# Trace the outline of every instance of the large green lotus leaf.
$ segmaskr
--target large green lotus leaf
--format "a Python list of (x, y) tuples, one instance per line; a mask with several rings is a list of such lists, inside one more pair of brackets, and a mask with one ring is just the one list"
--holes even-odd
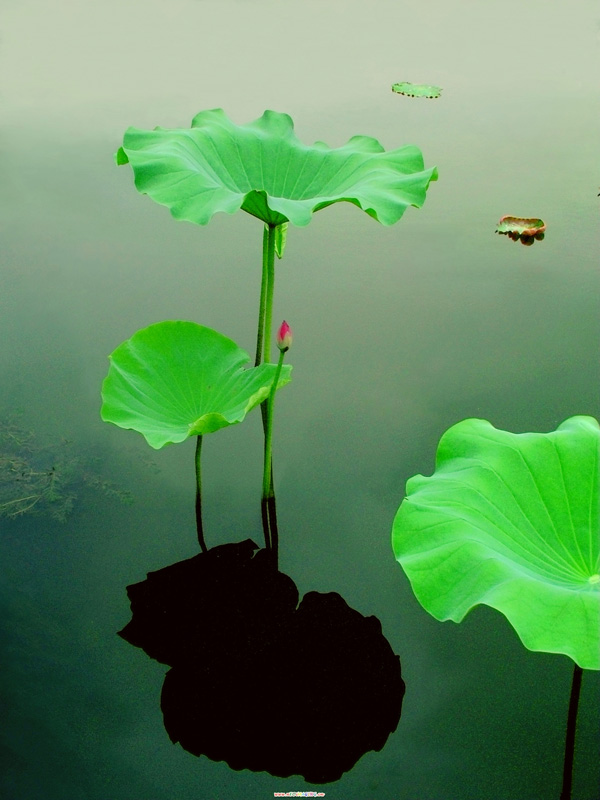
[(292, 119), (288, 115), (267, 110), (260, 118), (246, 125), (236, 126), (221, 109), (202, 111), (193, 119), (191, 129), (165, 129), (158, 127), (151, 131), (128, 128), (116, 157), (118, 164), (131, 163), (137, 189), (169, 208), (174, 217), (205, 225), (219, 211), (232, 214), (241, 208), (267, 223), (277, 225), (289, 221), (298, 226), (308, 225), (313, 212), (340, 201), (353, 203), (386, 226), (397, 222), (409, 205), (422, 207), (430, 181), (438, 179), (436, 167), (425, 170), (421, 150), (409, 145), (387, 153), (375, 138), (357, 135), (340, 148), (332, 149), (322, 142), (307, 147), (295, 136)]
[[(244, 370), (250, 356), (231, 340), (215, 331), (192, 322), (167, 320), (140, 330), (116, 348), (110, 356), (110, 368), (102, 388), (102, 419), (122, 427), (139, 431), (153, 448), (158, 449), (166, 444), (181, 442), (190, 436), (209, 433), (242, 421), (247, 413), (268, 396), (275, 375), (276, 365), (270, 363)], [(278, 389), (290, 381), (291, 367), (284, 364), (278, 385)]]
[(567, 654), (584, 669), (600, 669), (600, 608), (598, 474), (600, 427), (594, 418), (581, 416), (569, 418), (553, 432), (516, 434), (496, 429), (485, 420), (469, 419), (456, 424), (442, 436), (438, 448), (435, 473), (431, 477), (415, 476), (407, 482), (407, 495), (394, 520), (392, 542), (395, 555), (408, 576), (417, 599), (436, 619), (460, 622), (470, 609), (481, 602), (504, 613), (528, 650)]

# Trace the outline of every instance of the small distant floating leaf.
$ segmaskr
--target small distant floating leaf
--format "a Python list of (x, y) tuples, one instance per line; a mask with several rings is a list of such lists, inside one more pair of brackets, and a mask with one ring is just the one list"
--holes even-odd
[(392, 85), (392, 92), (411, 97), (424, 97), (430, 99), (435, 99), (440, 97), (442, 89), (436, 86), (419, 84), (415, 84), (407, 82), (400, 82)]
[(543, 233), (546, 229), (546, 225), (541, 219), (535, 218), (522, 218), (506, 215), (499, 220), (496, 232), (503, 234), (517, 233), (519, 235), (527, 235), (534, 236), (538, 233)]
[(497, 233), (507, 235), (514, 241), (520, 240), (523, 245), (528, 246), (532, 245), (535, 240), (543, 240), (545, 235), (546, 225), (541, 219), (535, 218), (522, 218), (506, 215), (499, 220), (496, 230)]

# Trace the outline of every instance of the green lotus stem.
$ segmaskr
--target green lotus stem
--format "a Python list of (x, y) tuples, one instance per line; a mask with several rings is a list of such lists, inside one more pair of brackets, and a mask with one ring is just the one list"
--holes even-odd
[(202, 435), (198, 435), (196, 443), (195, 456), (196, 488), (195, 510), (198, 541), (202, 552), (206, 553), (207, 549), (204, 537), (202, 519), (201, 486), (201, 457)]
[(263, 233), (262, 270), (261, 287), (255, 361), (255, 366), (259, 366), (262, 360), (270, 363), (271, 345), (271, 333), (274, 280), (275, 239), (277, 226), (270, 224), (265, 224)]
[(255, 361), (255, 366), (260, 366), (262, 357), (266, 301), (267, 295), (268, 275), (269, 273), (267, 264), (268, 256), (269, 226), (265, 224), (263, 230), (262, 270), (261, 286), (257, 332), (257, 339)]
[[(263, 492), (261, 502), (261, 517), (266, 549), (274, 552), (275, 559), (277, 559), (278, 541), (278, 534), (275, 503), (273, 475), (272, 456), (270, 462), (270, 469), (269, 488), (267, 494)], [(265, 441), (265, 460), (266, 458), (267, 414), (268, 400), (261, 403), (261, 411)], [(264, 485), (264, 475), (263, 477), (263, 487)]]
[(265, 543), (265, 549), (271, 552), (272, 546), (270, 528), (269, 512), (267, 500), (263, 497), (261, 500), (261, 518)]
[(272, 313), (275, 271), (274, 267), (275, 251), (275, 232), (277, 226), (270, 224), (269, 223), (267, 237), (266, 268), (267, 272), (266, 293), (264, 315), (264, 339), (263, 346), (264, 350), (263, 357), (264, 362), (271, 363), (271, 339)]
[(276, 508), (276, 502), (273, 485), (273, 474), (271, 470), (270, 494), (266, 501), (266, 508), (267, 512), (271, 543), (271, 550), (273, 559), (273, 563), (276, 569), (278, 564), (278, 530)]
[[(271, 362), (271, 334), (274, 287), (274, 273), (275, 245), (277, 225), (264, 224), (261, 290), (255, 366), (261, 364), (261, 358), (266, 362)], [(272, 436), (269, 432), (269, 406), (272, 410), (272, 396), (275, 392), (272, 387), (269, 398), (261, 404), (261, 414), (264, 434), (265, 470), (269, 470), (263, 476), (263, 493), (261, 504), (261, 516), (266, 550), (272, 550), (277, 564), (278, 538), (272, 468), (271, 443)], [(276, 387), (281, 373), (281, 359), (273, 386)], [(267, 490), (264, 489), (266, 482), (268, 482)], [(269, 464), (267, 468), (267, 451)]]
[(581, 667), (575, 663), (574, 667), (568, 713), (565, 745), (565, 749), (562, 790), (560, 796), (560, 800), (571, 800), (572, 780), (577, 714), (583, 671)]

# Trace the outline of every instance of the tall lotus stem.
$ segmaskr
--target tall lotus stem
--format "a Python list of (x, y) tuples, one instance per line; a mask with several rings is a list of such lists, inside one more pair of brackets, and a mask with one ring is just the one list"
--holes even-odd
[(263, 480), (261, 508), (266, 547), (272, 550), (275, 563), (277, 566), (278, 548), (278, 537), (274, 488), (272, 470), (272, 442), (274, 407), (274, 399), (281, 373), (285, 354), (291, 345), (292, 341), (292, 334), (289, 324), (284, 321), (280, 327), (277, 336), (277, 345), (280, 351), (277, 367), (267, 402), (265, 421), (265, 439)]
[(195, 458), (196, 486), (196, 495), (195, 504), (196, 522), (198, 541), (202, 552), (206, 554), (207, 550), (203, 532), (201, 494), (201, 458), (202, 436), (198, 434), (196, 443)]
[(572, 779), (576, 725), (579, 699), (583, 670), (575, 663), (574, 668), (568, 713), (565, 747), (562, 792), (561, 790), (560, 800), (571, 800)]
[(264, 326), (266, 335), (263, 347), (263, 360), (267, 363), (271, 363), (271, 340), (272, 312), (274, 289), (275, 270), (274, 266), (276, 229), (277, 226), (269, 224), (268, 228), (267, 249), (267, 287), (264, 320)]
[(261, 290), (260, 293), (259, 312), (257, 330), (256, 352), (254, 365), (259, 366), (262, 360), (263, 341), (264, 333), (264, 320), (267, 290), (268, 272), (267, 262), (268, 246), (268, 236), (269, 228), (265, 223), (263, 230), (262, 265)]
[(263, 234), (262, 269), (261, 287), (255, 361), (255, 367), (263, 361), (270, 362), (271, 340), (270, 334), (272, 319), (272, 310), (274, 283), (274, 265), (276, 232), (277, 226), (270, 224), (265, 224)]

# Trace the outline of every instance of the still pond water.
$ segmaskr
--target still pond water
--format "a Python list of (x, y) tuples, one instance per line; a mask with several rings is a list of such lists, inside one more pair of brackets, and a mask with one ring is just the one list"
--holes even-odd
[[(332, 800), (534, 800), (559, 797), (571, 663), (566, 657), (525, 651), (503, 615), (481, 606), (460, 624), (436, 622), (419, 606), (390, 550), (390, 528), (409, 476), (431, 473), (438, 437), (458, 420), (475, 415), (514, 432), (552, 430), (568, 416), (600, 413), (597, 379), (598, 325), (598, 9), (596, 3), (443, 2), (228, 0), (64, 2), (57, 6), (28, 0), (6, 3), (2, 43), (4, 142), (0, 316), (2, 420), (11, 415), (45, 447), (66, 448), (80, 466), (134, 495), (132, 505), (73, 478), (73, 510), (64, 522), (45, 515), (0, 520), (3, 740), (2, 796), (10, 800), (260, 800), (279, 792), (321, 790)], [(407, 688), (400, 725), (380, 753), (369, 752), (340, 781), (321, 787), (196, 758), (169, 741), (158, 702), (165, 668), (115, 635), (131, 618), (125, 586), (195, 553), (193, 442), (153, 452), (139, 436), (99, 421), (99, 391), (110, 351), (140, 327), (165, 319), (189, 319), (216, 328), (252, 352), (259, 283), (261, 224), (243, 213), (216, 216), (206, 228), (173, 221), (166, 209), (137, 194), (128, 171), (111, 161), (126, 127), (185, 127), (199, 110), (221, 106), (239, 124), (258, 118), (266, 107), (291, 113), (301, 140), (339, 146), (355, 133), (376, 136), (387, 149), (415, 143), (440, 173), (422, 210), (409, 209), (399, 224), (386, 229), (347, 203), (324, 209), (306, 228), (290, 230), (285, 259), (278, 264), (274, 320), (287, 319), (294, 328), (293, 382), (278, 398), (274, 452), (281, 534), (280, 569), (293, 577), (300, 591), (336, 591), (361, 614), (377, 616), (401, 664)], [(260, 490), (260, 418), (256, 412), (244, 423), (205, 441), (205, 526), (209, 545), (262, 537), (257, 501)], [(598, 798), (598, 674), (584, 674), (573, 791), (578, 800)], [(493, 233), (503, 214), (541, 217), (548, 225), (546, 240), (528, 248)], [(442, 85), (439, 101), (392, 95), (391, 83), (404, 80)]]

